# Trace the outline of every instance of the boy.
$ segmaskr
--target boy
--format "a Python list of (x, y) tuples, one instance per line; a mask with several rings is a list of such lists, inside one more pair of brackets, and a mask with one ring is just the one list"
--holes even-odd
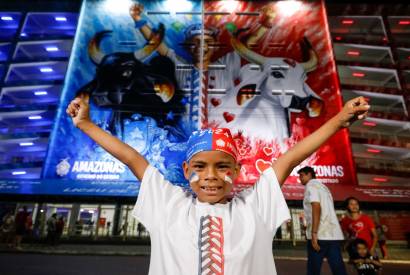
[(353, 243), (353, 247), (355, 252), (353, 256), (350, 260), (354, 265), (359, 275), (377, 275), (382, 266), (382, 265), (378, 257), (371, 255), (369, 249), (367, 248), (367, 244), (365, 240), (360, 239), (356, 239)]
[(264, 171), (253, 188), (235, 195), (232, 199), (228, 200), (232, 185), (239, 173), (240, 167), (236, 160), (236, 147), (228, 129), (204, 130), (195, 132), (188, 141), (187, 159), (183, 164), (184, 177), (190, 181), (191, 188), (196, 197), (171, 184), (134, 149), (104, 131), (89, 120), (89, 95), (80, 95), (71, 102), (67, 110), (75, 125), (106, 150), (129, 167), (129, 168), (141, 182), (140, 192), (133, 212), (134, 216), (144, 224), (151, 236), (151, 260), (149, 274), (189, 274), (232, 274), (239, 275), (276, 274), (272, 253), (272, 240), (277, 228), (286, 220), (290, 218), (288, 209), (280, 188), (292, 169), (316, 150), (339, 129), (348, 126), (355, 120), (365, 118), (369, 106), (362, 96), (347, 102), (342, 111), (331, 119), (319, 129), (280, 157), (270, 168)]
[(371, 217), (362, 213), (360, 209), (360, 204), (358, 199), (354, 197), (350, 197), (345, 200), (347, 214), (340, 222), (342, 229), (348, 240), (361, 239), (365, 241), (371, 255), (375, 255), (377, 251), (375, 251), (378, 240), (377, 232), (373, 221)]

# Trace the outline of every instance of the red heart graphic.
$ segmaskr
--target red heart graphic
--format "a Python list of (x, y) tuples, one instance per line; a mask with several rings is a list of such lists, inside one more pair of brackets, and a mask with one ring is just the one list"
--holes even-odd
[(267, 157), (268, 156), (269, 156), (273, 154), (273, 149), (269, 147), (265, 147), (264, 146), (263, 151)]
[(256, 162), (256, 167), (259, 173), (263, 173), (263, 171), (264, 171), (273, 165), (271, 164), (273, 163), (264, 160), (262, 159), (258, 159)]
[(227, 112), (224, 112), (223, 115), (224, 118), (227, 123), (228, 123), (235, 119), (235, 115), (231, 113)]
[(212, 105), (216, 107), (221, 104), (221, 100), (216, 98), (211, 98), (210, 102), (211, 102)]

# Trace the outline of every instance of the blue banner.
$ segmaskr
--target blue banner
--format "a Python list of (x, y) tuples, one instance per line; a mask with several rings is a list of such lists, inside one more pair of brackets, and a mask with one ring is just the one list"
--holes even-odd
[(123, 195), (136, 196), (138, 189), (135, 177), (126, 166), (115, 159), (74, 126), (65, 110), (70, 102), (77, 94), (86, 93), (90, 95), (90, 115), (93, 122), (134, 148), (163, 173), (168, 180), (180, 185), (186, 185), (181, 166), (185, 158), (186, 142), (192, 131), (198, 129), (198, 121), (199, 75), (192, 65), (192, 58), (183, 42), (196, 27), (201, 25), (201, 1), (138, 1), (96, 1), (86, 0), (83, 4), (57, 116), (51, 137), (42, 180), (37, 183), (31, 182), (16, 189), (17, 193), (28, 193), (80, 195)]

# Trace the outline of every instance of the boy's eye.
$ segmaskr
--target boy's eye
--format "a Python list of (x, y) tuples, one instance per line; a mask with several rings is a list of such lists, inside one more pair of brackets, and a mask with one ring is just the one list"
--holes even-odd
[(196, 169), (201, 169), (205, 166), (201, 165), (194, 165), (193, 168)]

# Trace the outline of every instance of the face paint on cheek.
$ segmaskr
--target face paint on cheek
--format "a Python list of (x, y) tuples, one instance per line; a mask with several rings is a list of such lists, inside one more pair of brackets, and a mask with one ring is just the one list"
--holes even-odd
[(197, 173), (193, 172), (190, 177), (189, 182), (191, 183), (198, 182), (200, 179)]
[(232, 177), (231, 176), (231, 172), (227, 172), (227, 174), (225, 174), (224, 179), (224, 181), (232, 185), (233, 183)]

